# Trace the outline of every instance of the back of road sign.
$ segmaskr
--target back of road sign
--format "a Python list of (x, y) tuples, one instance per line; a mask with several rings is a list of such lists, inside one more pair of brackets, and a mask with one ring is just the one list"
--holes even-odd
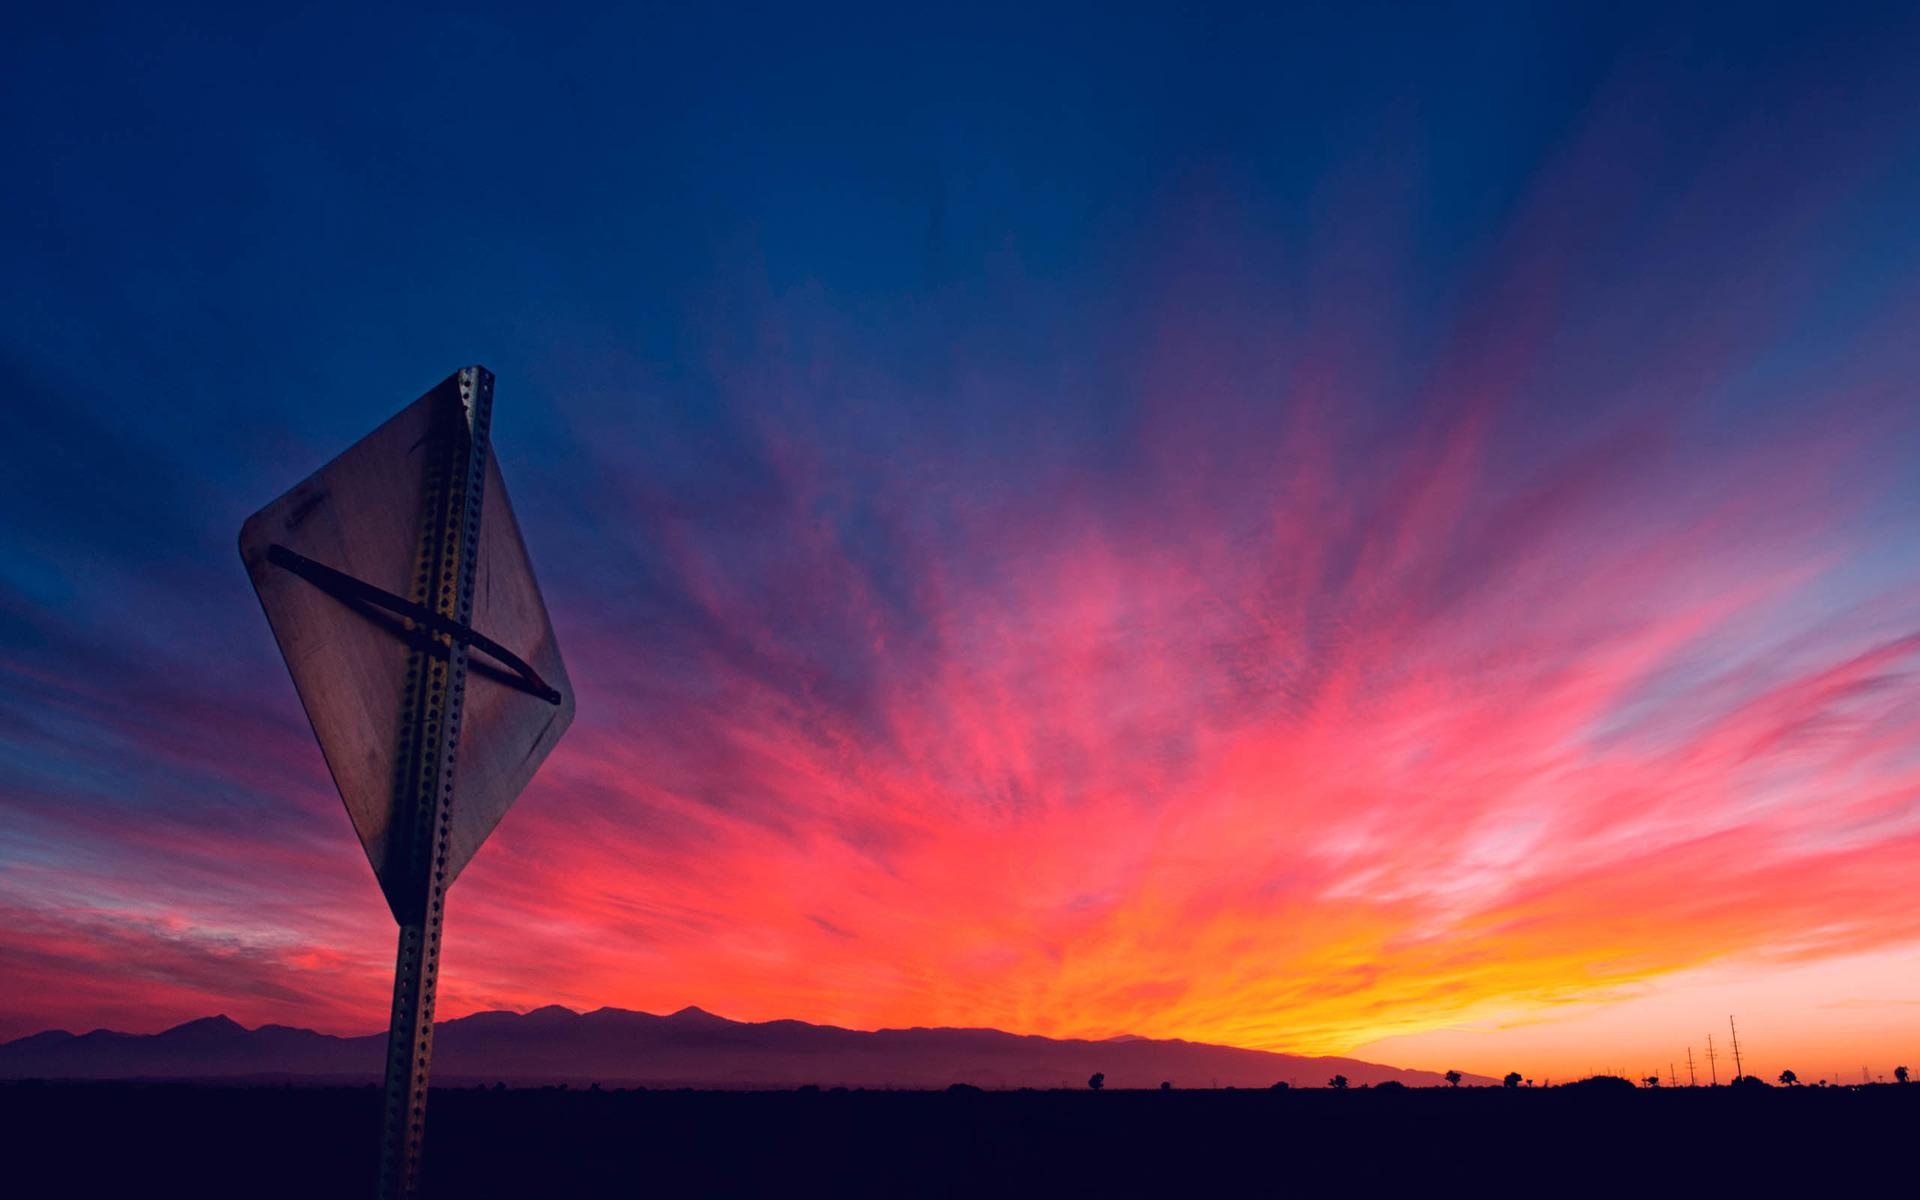
[[(338, 789), (396, 917), (403, 921), (404, 852), (390, 832), (410, 818), (397, 813), (406, 683), (410, 651), (433, 641), (404, 616), (319, 586), (283, 565), (295, 556), (396, 597), (412, 592), (427, 494), (428, 446), (436, 421), (459, 419), (459, 374), (443, 382), (247, 521), (240, 534), (240, 551)], [(450, 882), (486, 839), (572, 721), (575, 700), (496, 461), (487, 455), (469, 629), (516, 655), (559, 695), (557, 703), (532, 691), (521, 676), (476, 654), (470, 661), (459, 731), (446, 879)]]

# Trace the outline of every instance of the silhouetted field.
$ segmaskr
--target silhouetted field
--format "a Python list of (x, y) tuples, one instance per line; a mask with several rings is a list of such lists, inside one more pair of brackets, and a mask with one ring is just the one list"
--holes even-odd
[[(1575, 1090), (1431, 1089), (1392, 1091), (719, 1092), (435, 1089), (430, 1106), (426, 1175), (430, 1197), (719, 1194), (1093, 1195), (1230, 1190), (1263, 1194), (1487, 1191), (1556, 1194), (1738, 1187), (1759, 1195), (1904, 1186), (1911, 1181), (1920, 1085), (1857, 1089), (1659, 1090), (1584, 1095)], [(378, 1098), (376, 1088), (27, 1083), (0, 1085), (9, 1181), (40, 1180), (14, 1195), (147, 1195), (356, 1196), (372, 1192)]]

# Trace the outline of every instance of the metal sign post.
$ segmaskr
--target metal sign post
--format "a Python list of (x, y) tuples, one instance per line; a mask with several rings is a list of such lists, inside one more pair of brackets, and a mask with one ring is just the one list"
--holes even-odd
[(241, 553), (337, 785), (399, 927), (387, 1062), (380, 1195), (393, 1198), (417, 1196), (432, 1045), (434, 1000), (447, 889), (572, 721), (573, 701), (553, 633), (488, 443), (494, 377), (482, 367), (459, 371), (255, 516), (241, 530)]

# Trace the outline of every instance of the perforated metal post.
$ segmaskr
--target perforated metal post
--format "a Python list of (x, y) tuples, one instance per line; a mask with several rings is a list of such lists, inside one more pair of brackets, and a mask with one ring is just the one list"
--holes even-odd
[[(418, 1196), (433, 1034), (434, 1001), (448, 877), (448, 843), (454, 796), (454, 770), (468, 662), (468, 648), (454, 636), (408, 623), (420, 638), (408, 661), (395, 785), (395, 822), (387, 853), (406, 882), (396, 915), (400, 922), (387, 1061), (380, 1194), (389, 1200)], [(460, 404), (435, 413), (427, 447), (426, 485), (413, 583), (413, 602), (461, 626), (470, 624), (494, 377), (483, 369), (470, 367), (459, 375)]]

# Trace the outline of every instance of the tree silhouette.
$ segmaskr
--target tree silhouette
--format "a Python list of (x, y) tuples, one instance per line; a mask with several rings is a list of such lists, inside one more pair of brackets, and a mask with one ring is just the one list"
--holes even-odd
[(1104, 1073), (1096, 1072), (1088, 1079), (1088, 1087), (1093, 1090), (1099, 1090), (1104, 1087), (1105, 1079)]
[(1909, 1069), (1906, 1065), (1895, 1066), (1894, 1073), (1894, 1077), (1897, 1083), (1904, 1084), (1909, 1081)]
[(1172, 1086), (1170, 1081), (1162, 1081), (1158, 1088), (1163, 1091), (1170, 1091)]
[(1782, 1071), (1778, 1077), (1780, 1084), (1791, 1087), (1798, 1085), (1798, 1078), (1796, 1073), (1790, 1069)]
[(1336, 1074), (1329, 1081), (1328, 1086), (1335, 1089), (1343, 1090), (1349, 1087), (1349, 1082), (1347, 1077), (1343, 1074)]
[(1503, 1079), (1503, 1087), (1510, 1089), (1516, 1089), (1521, 1085), (1523, 1078), (1518, 1071), (1507, 1074)]
[(1275, 1091), (1290, 1090), (1291, 1084), (1287, 1081), (1282, 1080), (1272, 1084), (1270, 1089)]
[(1458, 1088), (1463, 1077), (1459, 1071), (1450, 1068), (1443, 1076), (1449, 1087)]
[(1650, 1088), (1657, 1088), (1661, 1086), (1659, 1077), (1655, 1074), (1644, 1078), (1643, 1083)]

